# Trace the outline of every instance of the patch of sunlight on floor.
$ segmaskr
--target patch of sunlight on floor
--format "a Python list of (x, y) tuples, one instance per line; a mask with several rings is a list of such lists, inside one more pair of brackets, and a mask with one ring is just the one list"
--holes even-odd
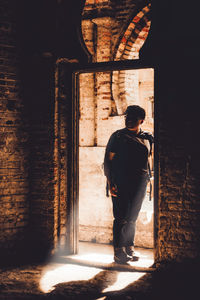
[[(108, 265), (113, 264), (113, 248), (111, 245), (95, 244), (84, 242), (80, 244), (80, 250), (79, 254), (66, 256), (62, 256), (63, 259), (68, 258), (74, 261), (73, 263), (69, 262), (64, 264), (53, 262), (49, 263), (44, 270), (41, 278), (40, 285), (41, 290), (45, 293), (49, 292), (53, 290), (56, 284), (60, 283), (83, 280), (89, 280), (102, 271), (101, 265)], [(129, 270), (124, 271), (120, 269), (114, 272), (117, 272), (117, 279), (114, 284), (112, 284), (106, 288), (105, 288), (103, 292), (107, 292), (120, 290), (142, 277), (144, 275), (146, 270), (137, 271), (129, 272)], [(135, 254), (140, 257), (139, 261), (133, 262), (128, 263), (131, 267), (148, 268), (153, 265), (154, 261), (153, 252), (154, 251), (146, 249), (136, 248)], [(80, 262), (87, 263), (87, 262), (92, 266), (83, 266), (78, 263)]]
[(149, 257), (149, 255), (141, 253), (140, 251), (135, 251), (135, 255), (138, 256), (139, 256), (139, 260), (134, 262), (127, 262), (132, 266), (143, 267), (147, 268), (153, 265), (154, 261), (154, 258)]
[[(113, 263), (113, 255), (109, 254), (94, 253), (92, 252), (90, 253), (73, 255), (69, 256), (68, 257), (74, 260), (87, 262), (98, 263), (109, 264)], [(139, 256), (139, 260), (134, 262), (128, 262), (129, 265), (137, 267), (150, 267), (154, 263), (154, 259), (150, 257), (146, 254), (144, 254), (140, 252), (135, 251), (135, 255), (138, 256)]]
[(101, 269), (87, 267), (68, 264), (61, 265), (59, 264), (50, 264), (50, 265), (46, 267), (43, 273), (40, 283), (40, 289), (45, 293), (49, 292), (53, 290), (55, 285), (59, 283), (69, 282), (73, 281), (84, 280), (89, 280), (101, 271)]
[[(43, 271), (43, 275), (40, 282), (40, 288), (45, 294), (53, 290), (55, 285), (61, 283), (65, 283), (75, 281), (84, 280), (88, 280), (92, 278), (103, 270), (98, 268), (67, 264), (62, 265), (58, 264), (51, 264)], [(117, 291), (122, 289), (142, 277), (147, 273), (135, 272), (122, 272), (118, 271), (117, 279), (114, 284), (113, 284), (102, 291), (103, 292)]]
[(109, 264), (113, 262), (113, 256), (108, 254), (91, 253), (87, 253), (89, 254), (84, 254), (68, 256), (69, 258), (73, 258), (75, 260), (87, 261), (95, 263), (95, 262), (98, 263), (98, 262), (103, 263)]
[(116, 282), (112, 285), (108, 287), (102, 291), (103, 293), (107, 292), (116, 291), (123, 289), (135, 281), (136, 281), (146, 274), (146, 273), (127, 272), (126, 272), (118, 272), (118, 276)]
[[(111, 245), (86, 242), (79, 242), (79, 253), (75, 255), (69, 256), (74, 260), (78, 260), (91, 262), (95, 264), (95, 262), (97, 263), (101, 262), (102, 263), (113, 263), (113, 246)], [(149, 268), (148, 267), (152, 266), (154, 262), (154, 258), (153, 249), (148, 249), (136, 247), (135, 250), (135, 254), (139, 257), (139, 261), (135, 262), (129, 262), (130, 266), (145, 267)]]

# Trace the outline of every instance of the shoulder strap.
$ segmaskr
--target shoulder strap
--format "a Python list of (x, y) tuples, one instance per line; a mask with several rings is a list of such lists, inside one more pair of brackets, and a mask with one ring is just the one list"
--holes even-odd
[[(150, 147), (150, 157), (152, 154), (152, 146), (154, 142), (154, 138), (152, 134), (148, 132), (141, 132), (141, 136), (143, 139), (147, 139), (149, 141)], [(152, 184), (150, 179), (152, 176), (150, 165), (149, 161), (149, 157), (148, 159), (148, 163), (149, 179), (150, 188), (149, 197), (149, 201), (151, 201), (152, 195)]]
[(152, 134), (148, 132), (143, 131), (140, 133), (140, 137), (149, 141), (150, 147), (150, 156), (152, 153), (152, 146), (154, 142), (154, 138)]

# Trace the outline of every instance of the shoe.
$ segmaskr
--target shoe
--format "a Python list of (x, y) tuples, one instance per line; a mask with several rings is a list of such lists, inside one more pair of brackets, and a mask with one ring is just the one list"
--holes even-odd
[(126, 254), (123, 247), (119, 248), (114, 248), (114, 260), (115, 262), (120, 264), (124, 264), (131, 260), (131, 257)]
[(132, 256), (133, 256), (134, 252), (134, 246), (127, 246), (126, 245), (125, 250), (127, 254), (127, 255)]
[(139, 257), (133, 254), (135, 253), (134, 250), (134, 246), (128, 246), (126, 247), (125, 248), (126, 254), (131, 257), (131, 261), (138, 261), (139, 259)]

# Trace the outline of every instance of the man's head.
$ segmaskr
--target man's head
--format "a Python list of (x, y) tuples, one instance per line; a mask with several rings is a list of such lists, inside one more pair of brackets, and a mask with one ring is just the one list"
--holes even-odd
[(131, 105), (129, 106), (128, 106), (125, 112), (125, 123), (127, 128), (135, 128), (139, 126), (139, 125), (143, 123), (146, 114), (144, 109), (141, 107), (137, 105)]

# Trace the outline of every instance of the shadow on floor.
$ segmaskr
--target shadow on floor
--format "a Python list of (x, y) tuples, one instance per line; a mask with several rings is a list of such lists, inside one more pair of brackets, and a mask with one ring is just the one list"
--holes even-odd
[(172, 262), (159, 267), (155, 272), (146, 274), (133, 283), (118, 291), (102, 292), (106, 287), (112, 284), (116, 281), (118, 273), (117, 271), (103, 271), (99, 273), (90, 280), (86, 281), (73, 282), (56, 286), (56, 288), (53, 292), (49, 294), (50, 298), (48, 299), (55, 299), (58, 295), (58, 299), (86, 299), (90, 300), (98, 299), (109, 300), (114, 299), (116, 300), (121, 299), (148, 300), (152, 299), (157, 300), (182, 300), (199, 299), (200, 292), (199, 291), (199, 281), (200, 259), (189, 259), (180, 263), (176, 262)]
[[(96, 274), (85, 280), (70, 280), (55, 285), (55, 289), (50, 292), (44, 293), (39, 288), (39, 281), (42, 275), (43, 267), (39, 266), (4, 270), (0, 270), (0, 299), (3, 300), (45, 300), (53, 300), (57, 299), (64, 300), (80, 300), (84, 299), (89, 300), (132, 300), (181, 300), (192, 300), (199, 299), (199, 281), (200, 259), (188, 259), (181, 262), (170, 262), (164, 264), (151, 273), (147, 273), (134, 282), (131, 282), (118, 290), (114, 289), (109, 291), (107, 288), (115, 284), (119, 279), (118, 275), (122, 273), (124, 280), (130, 272), (121, 272), (114, 270), (103, 270), (96, 269)], [(69, 272), (69, 279), (72, 278)], [(76, 268), (81, 268), (77, 264)], [(136, 276), (139, 273), (135, 272)]]
[(118, 271), (102, 271), (99, 273), (91, 279), (89, 280), (83, 280), (75, 282), (62, 283), (55, 286), (55, 290), (54, 290), (50, 293), (49, 294), (49, 299), (62, 299), (60, 300), (69, 299), (89, 299), (87, 300), (97, 299), (101, 297), (103, 297), (102, 291), (109, 286), (113, 284), (116, 280), (118, 275)]

